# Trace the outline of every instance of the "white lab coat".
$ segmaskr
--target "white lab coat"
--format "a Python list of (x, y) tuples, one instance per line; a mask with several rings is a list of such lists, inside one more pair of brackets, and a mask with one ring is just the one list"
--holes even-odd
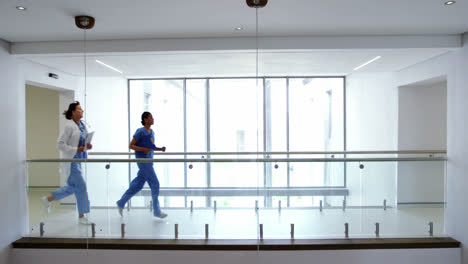
[[(77, 152), (78, 145), (80, 138), (80, 131), (76, 123), (72, 120), (67, 120), (64, 128), (57, 141), (57, 147), (62, 153), (62, 158), (69, 159), (73, 158)], [(86, 123), (82, 121), (84, 125), (87, 132), (89, 132), (89, 128)]]
[[(80, 131), (76, 123), (72, 120), (67, 120), (64, 128), (59, 137), (57, 141), (57, 147), (61, 152), (62, 158), (67, 159), (72, 159), (77, 152), (79, 142), (80, 138)], [(62, 162), (60, 168), (60, 178), (61, 186), (67, 185), (67, 180), (70, 175), (70, 168), (71, 162)], [(86, 131), (89, 131), (89, 127), (86, 123), (82, 121), (85, 127)], [(67, 202), (73, 202), (72, 200)]]
[[(80, 130), (74, 120), (65, 120), (65, 126), (57, 140), (57, 148), (62, 153), (61, 157), (64, 159), (73, 159), (78, 149), (78, 144), (80, 141)], [(70, 177), (70, 170), (71, 162), (62, 162), (60, 165), (60, 186), (66, 186), (68, 177)], [(71, 196), (62, 200), (62, 202), (69, 203), (76, 203), (75, 197)], [(84, 124), (86, 131), (89, 131), (89, 127), (84, 121), (80, 121)]]

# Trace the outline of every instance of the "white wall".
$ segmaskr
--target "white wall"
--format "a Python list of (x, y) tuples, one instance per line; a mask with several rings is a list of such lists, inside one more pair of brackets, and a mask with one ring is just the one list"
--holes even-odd
[[(82, 83), (80, 83), (80, 79), (73, 75), (53, 69), (47, 67), (42, 65), (38, 64), (19, 58), (21, 72), (23, 72), (24, 77), (24, 81), (28, 84), (60, 91), (76, 91), (76, 96), (78, 99), (82, 98), (82, 93), (81, 91)], [(60, 77), (57, 79), (48, 77), (48, 73), (55, 73)]]
[(467, 122), (468, 104), (465, 102), (468, 97), (468, 34), (465, 32), (463, 48), (458, 50), (401, 71), (398, 75), (399, 84), (403, 85), (414, 82), (446, 75), (447, 79), (447, 156), (448, 160), (447, 165), (446, 194), (446, 231), (448, 235), (462, 242), (462, 263), (468, 263), (468, 228), (465, 227), (468, 220), (468, 198), (466, 191), (468, 184), (468, 178), (466, 173), (468, 170), (468, 126)]
[[(395, 150), (397, 146), (397, 119), (398, 95), (395, 83), (395, 77), (393, 73), (355, 73), (346, 77), (346, 147), (348, 151), (356, 150), (363, 151), (386, 150)], [(347, 163), (347, 185), (350, 190), (348, 205), (382, 205), (385, 198), (390, 206), (395, 204), (396, 176), (396, 164), (392, 162), (364, 162), (364, 169), (360, 171), (358, 163)]]
[[(398, 150), (446, 150), (447, 106), (447, 84), (446, 80), (437, 79), (432, 81), (409, 85), (399, 87), (398, 142)], [(398, 178), (397, 182), (398, 190), (398, 204), (419, 203), (444, 203), (445, 175), (445, 167), (444, 162), (436, 161), (438, 162), (400, 162), (398, 165)]]
[(25, 87), (26, 83), (37, 85), (44, 87), (71, 87), (75, 89), (77, 81), (75, 77), (62, 73), (59, 80), (48, 78), (47, 74), (53, 70), (12, 56), (8, 53), (8, 44), (0, 40), (0, 87), (3, 101), (0, 105), (0, 111), (3, 115), (2, 122), (4, 125), (0, 131), (0, 145), (3, 149), (0, 153), (0, 169), (1, 173), (0, 182), (0, 200), (3, 203), (0, 220), (0, 263), (11, 263), (8, 261), (9, 253), (9, 244), (27, 233), (28, 220), (27, 213), (26, 177), (25, 162), (26, 158), (25, 111)]
[(447, 76), (447, 80), (448, 92), (449, 93), (451, 82), (451, 78), (455, 70), (455, 66), (454, 62), (456, 54), (455, 52), (448, 52), (444, 54), (435, 58), (430, 59), (420, 63), (407, 68), (403, 69), (396, 74), (396, 82), (397, 86), (402, 86), (411, 84), (426, 80)]
[(0, 129), (0, 146), (2, 146), (0, 153), (0, 200), (2, 204), (0, 215), (0, 263), (9, 263), (8, 259), (10, 251), (9, 244), (19, 238), (24, 234), (27, 225), (26, 200), (26, 191), (25, 170), (24, 161), (26, 156), (25, 143), (25, 138), (24, 83), (21, 82), (21, 78), (18, 61), (8, 54), (8, 44), (0, 40), (0, 91), (2, 95), (2, 101), (0, 104), (0, 113), (2, 113), (2, 129)]
[(397, 113), (398, 101), (398, 91), (395, 84), (395, 78), (394, 73), (356, 73), (346, 76), (346, 116), (347, 120), (346, 127), (347, 138), (346, 147), (348, 151), (357, 150), (387, 150), (396, 149), (397, 145), (397, 123), (398, 117)]
[(467, 193), (468, 183), (468, 119), (467, 115), (468, 111), (468, 102), (467, 104), (468, 92), (468, 33), (464, 34), (464, 44), (463, 48), (455, 53), (456, 58), (453, 63), (456, 67), (453, 78), (449, 79), (448, 94), (447, 147), (448, 152), (447, 185), (447, 231), (449, 235), (462, 242), (463, 246), (462, 263), (468, 263), (468, 228), (465, 226), (468, 221), (468, 197)]
[(13, 251), (14, 258), (12, 264), (32, 263), (39, 264), (60, 263), (65, 262), (69, 264), (96, 263), (144, 263), (199, 264), (219, 263), (228, 264), (282, 264), (286, 263), (303, 264), (317, 263), (326, 264), (346, 263), (351, 264), (372, 264), (376, 263), (383, 264), (403, 263), (420, 264), (460, 264), (460, 249), (451, 248), (449, 249), (406, 249), (384, 250), (334, 250), (300, 251), (264, 251), (260, 252), (254, 251), (165, 251), (123, 250), (89, 250), (17, 249)]
[(427, 149), (442, 150), (446, 149), (447, 103), (447, 82), (446, 80), (428, 84), (407, 85), (399, 87), (398, 130), (398, 149), (402, 150), (409, 149)]

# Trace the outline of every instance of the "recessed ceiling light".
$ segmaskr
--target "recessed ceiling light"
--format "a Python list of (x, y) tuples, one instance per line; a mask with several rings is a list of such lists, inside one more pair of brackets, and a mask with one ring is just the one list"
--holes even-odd
[(124, 73), (118, 69), (107, 64), (101, 61), (96, 59), (95, 61), (100, 64), (119, 73), (122, 74)]
[(445, 5), (452, 5), (456, 3), (456, 1), (449, 1), (445, 2)]
[(236, 27), (235, 30), (239, 31), (243, 30), (243, 27)]
[(376, 57), (360, 65), (353, 69), (353, 70), (357, 70), (377, 60), (381, 58), (381, 56), (376, 56)]
[(27, 9), (25, 7), (21, 6), (17, 6), (16, 9), (21, 11), (25, 11)]

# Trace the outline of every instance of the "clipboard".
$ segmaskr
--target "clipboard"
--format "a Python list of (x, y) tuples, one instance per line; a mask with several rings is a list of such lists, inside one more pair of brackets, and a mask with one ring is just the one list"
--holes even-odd
[(94, 131), (90, 132), (89, 132), (85, 140), (85, 145), (83, 146), (85, 146), (84, 150), (86, 151), (87, 149), (87, 145), (90, 144), (91, 144), (94, 133)]

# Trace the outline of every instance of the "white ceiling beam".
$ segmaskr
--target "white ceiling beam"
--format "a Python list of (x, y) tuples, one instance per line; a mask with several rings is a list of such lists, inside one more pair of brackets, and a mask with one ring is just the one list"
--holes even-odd
[[(274, 51), (279, 50), (283, 51), (318, 50), (381, 49), (433, 48), (462, 48), (462, 35), (455, 34), (451, 35), (429, 35), (407, 36), (333, 36), (311, 37), (258, 37), (258, 48), (262, 50)], [(230, 51), (247, 51), (257, 50), (256, 37), (249, 38), (197, 38), (163, 39), (119, 40), (95, 40), (86, 42), (86, 50), (88, 54), (107, 54), (172, 52), (179, 53), (189, 52)], [(84, 53), (84, 41), (56, 41), (54, 42), (19, 42), (11, 44), (10, 54), (21, 55), (70, 55)]]

